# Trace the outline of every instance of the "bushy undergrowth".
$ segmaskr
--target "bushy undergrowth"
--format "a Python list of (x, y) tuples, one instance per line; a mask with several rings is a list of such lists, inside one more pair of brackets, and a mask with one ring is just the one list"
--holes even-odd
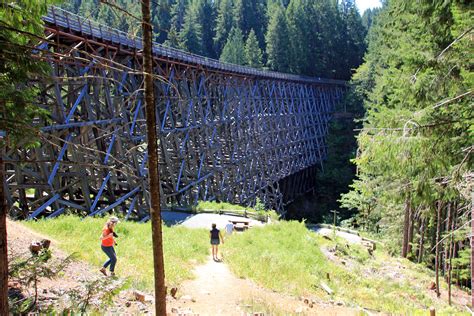
[[(451, 312), (459, 310), (433, 298), (427, 289), (428, 284), (434, 279), (428, 271), (417, 271), (407, 260), (390, 257), (384, 250), (377, 250), (371, 257), (361, 245), (346, 245), (343, 240), (329, 241), (308, 230), (303, 223), (293, 222), (281, 222), (260, 228), (253, 228), (245, 233), (232, 235), (224, 247), (225, 260), (238, 276), (252, 279), (263, 286), (277, 291), (299, 295), (310, 295), (342, 302), (349, 305), (400, 314), (423, 313), (431, 306), (437, 307), (437, 311)], [(333, 248), (346, 249), (343, 251), (335, 251), (336, 261), (329, 260), (320, 248)], [(322, 281), (334, 291), (333, 295), (328, 295), (321, 287)], [(400, 266), (399, 271), (391, 271), (395, 269)]]
[[(100, 235), (105, 222), (104, 218), (87, 218), (83, 219), (72, 216), (62, 216), (55, 219), (24, 222), (25, 225), (39, 232), (48, 236), (58, 243), (59, 247), (70, 253), (77, 253), (78, 257), (99, 268), (106, 258), (100, 247)], [(133, 287), (145, 290), (153, 290), (153, 265), (151, 231), (151, 225), (131, 222), (120, 222), (116, 228), (118, 246), (116, 248), (118, 259), (116, 271), (119, 276), (129, 278)], [(205, 260), (209, 252), (207, 230), (191, 229), (177, 226), (171, 227), (163, 226), (163, 238), (165, 258), (165, 271), (167, 286), (178, 284), (184, 280), (192, 278), (192, 270), (193, 266)]]

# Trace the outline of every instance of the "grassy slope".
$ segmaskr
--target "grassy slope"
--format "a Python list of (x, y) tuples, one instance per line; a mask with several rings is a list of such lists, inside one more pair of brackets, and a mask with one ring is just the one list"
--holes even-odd
[[(423, 313), (431, 306), (435, 306), (437, 311), (452, 312), (461, 310), (433, 300), (425, 286), (433, 279), (427, 270), (405, 260), (389, 257), (384, 251), (376, 250), (374, 257), (369, 256), (366, 250), (359, 246), (337, 246), (343, 250), (337, 256), (346, 260), (347, 266), (327, 259), (320, 247), (333, 247), (334, 243), (308, 231), (303, 224), (295, 222), (283, 222), (261, 228), (255, 228), (244, 234), (234, 235), (225, 245), (225, 259), (237, 276), (250, 278), (268, 288), (297, 295), (312, 295), (327, 299), (331, 298), (319, 286), (321, 280), (329, 285), (335, 292), (331, 299), (345, 302), (349, 304), (382, 311), (406, 314)], [(401, 267), (402, 273), (394, 279), (387, 276), (397, 267)], [(326, 273), (330, 273), (330, 280), (326, 279)]]
[[(57, 241), (62, 249), (70, 253), (74, 252), (78, 254), (79, 258), (85, 260), (99, 268), (106, 258), (100, 247), (100, 236), (105, 220), (98, 218), (87, 218), (83, 220), (73, 216), (63, 216), (53, 220), (42, 220), (35, 222), (24, 222), (24, 224), (32, 229), (48, 236)], [(121, 276), (130, 277), (131, 286), (139, 289), (148, 290), (153, 290), (153, 276), (151, 230), (150, 224), (144, 224), (128, 222), (120, 222), (115, 230), (119, 236), (117, 240), (118, 244), (116, 248), (118, 259), (116, 271)], [(179, 284), (183, 280), (192, 278), (192, 267), (197, 263), (204, 262), (209, 252), (207, 230), (188, 229), (183, 227), (169, 227), (163, 226), (163, 237), (165, 257), (165, 267), (166, 281), (168, 286)]]
[[(443, 311), (448, 313), (463, 310), (447, 306), (439, 301), (433, 301), (433, 295), (428, 295), (427, 284), (434, 279), (431, 271), (403, 259), (390, 257), (384, 250), (377, 249), (373, 257), (368, 255), (366, 250), (359, 246), (346, 247), (342, 241), (338, 241), (337, 261), (328, 260), (321, 248), (330, 248), (337, 244), (308, 231), (303, 224), (295, 222), (283, 222), (259, 228), (254, 228), (243, 234), (233, 234), (223, 247), (226, 261), (238, 276), (250, 278), (270, 289), (291, 294), (314, 296), (329, 300), (343, 301), (350, 305), (402, 314), (426, 313), (426, 309), (431, 306), (436, 307), (438, 313)], [(99, 238), (104, 220), (89, 218), (83, 220), (70, 216), (65, 216), (58, 219), (24, 223), (29, 227), (51, 237), (60, 243), (60, 247), (69, 252), (77, 252), (79, 257), (99, 267), (105, 258), (99, 246)], [(117, 248), (119, 259), (117, 270), (118, 274), (130, 277), (133, 287), (150, 290), (153, 288), (152, 276), (151, 235), (150, 225), (126, 222), (121, 222), (117, 228), (119, 246)], [(180, 227), (164, 228), (165, 267), (168, 286), (177, 284), (186, 279), (192, 278), (192, 266), (204, 262), (209, 250), (206, 230), (197, 230)], [(334, 290), (334, 294), (330, 297), (318, 286), (322, 280)], [(340, 260), (346, 260), (346, 266), (341, 264)], [(325, 279), (328, 272), (331, 280)]]

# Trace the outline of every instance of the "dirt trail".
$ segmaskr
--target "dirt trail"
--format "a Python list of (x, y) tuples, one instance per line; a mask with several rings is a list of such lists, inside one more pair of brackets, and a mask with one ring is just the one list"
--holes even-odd
[[(206, 263), (195, 268), (196, 279), (185, 282), (179, 287), (176, 300), (168, 298), (168, 310), (171, 315), (178, 315), (177, 311), (181, 315), (253, 315), (258, 312), (264, 315), (352, 315), (358, 314), (356, 310), (317, 301), (312, 308), (296, 297), (279, 293), (260, 287), (252, 281), (236, 277), (224, 262), (214, 262), (210, 256)], [(98, 268), (80, 260), (75, 260), (65, 269), (60, 278), (51, 280), (43, 279), (40, 284), (40, 292), (46, 301), (56, 302), (66, 292), (81, 286), (82, 282), (103, 278), (98, 271)], [(27, 254), (29, 245), (33, 240), (50, 239), (53, 258), (62, 259), (66, 257), (67, 253), (58, 249), (58, 242), (47, 236), (43, 236), (16, 222), (7, 221), (9, 250), (16, 254)], [(129, 315), (153, 314), (154, 306), (150, 303), (143, 304), (135, 301), (130, 297), (130, 293), (125, 291), (116, 296), (112, 305), (107, 307), (105, 314), (110, 315), (124, 314)], [(97, 300), (97, 307), (101, 304)]]
[(178, 300), (170, 303), (170, 310), (184, 314), (215, 315), (253, 315), (257, 313), (263, 313), (267, 315), (296, 315), (356, 315), (358, 311), (347, 308), (331, 305), (321, 302), (317, 302), (311, 308), (301, 300), (295, 297), (274, 292), (259, 286), (249, 280), (237, 278), (224, 262), (214, 262), (210, 256), (205, 264), (195, 268), (196, 279), (185, 282), (179, 289), (177, 294)]

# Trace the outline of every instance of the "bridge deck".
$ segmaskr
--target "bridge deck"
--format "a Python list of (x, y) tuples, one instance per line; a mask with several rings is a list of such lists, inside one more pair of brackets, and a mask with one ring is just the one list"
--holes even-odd
[[(190, 53), (174, 48), (155, 43), (153, 44), (153, 53), (157, 56), (176, 60), (183, 63), (194, 64), (206, 67), (208, 69), (212, 69), (231, 73), (247, 75), (257, 77), (281, 80), (320, 84), (341, 85), (346, 85), (345, 81), (295, 75), (291, 74), (260, 70), (250, 67), (222, 62), (211, 58), (205, 57)], [(142, 39), (139, 37), (132, 37), (126, 33), (87, 19), (57, 7), (51, 6), (48, 11), (48, 15), (43, 17), (44, 22), (52, 25), (62, 27), (71, 31), (80, 33), (87, 36), (109, 42), (113, 44), (140, 50), (142, 49)]]
[[(314, 189), (315, 177), (327, 154), (326, 141), (329, 120), (346, 88), (346, 82), (263, 71), (226, 63), (155, 44), (154, 49), (156, 60), (154, 72), (161, 80), (155, 80), (157, 122), (160, 145), (160, 181), (162, 206), (190, 206), (200, 201), (216, 200), (252, 206), (258, 197), (268, 207), (283, 212), (284, 205), (296, 197)], [(34, 148), (20, 148), (7, 152), (7, 200), (15, 215), (25, 218), (44, 216), (54, 217), (68, 210), (90, 216), (112, 211), (121, 212), (128, 218), (147, 221), (149, 205), (146, 133), (140, 39), (52, 6), (44, 18), (47, 38), (32, 54), (51, 64), (51, 80), (35, 81), (39, 89), (38, 104), (48, 111), (49, 115), (34, 122), (40, 129), (41, 146)]]

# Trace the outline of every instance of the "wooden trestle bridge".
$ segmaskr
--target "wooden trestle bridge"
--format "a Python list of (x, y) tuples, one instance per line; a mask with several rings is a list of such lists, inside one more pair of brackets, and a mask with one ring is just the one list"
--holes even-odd
[[(331, 114), (345, 91), (345, 82), (270, 72), (225, 63), (155, 44), (154, 48), (160, 161), (162, 205), (166, 207), (195, 204), (199, 200), (215, 200), (243, 204), (253, 204), (258, 196), (268, 207), (282, 211), (286, 202), (314, 188), (316, 171), (321, 168), (327, 152), (325, 144)], [(48, 61), (52, 70), (51, 80), (40, 83), (41, 92), (37, 103), (49, 111), (49, 118), (33, 123), (41, 127), (41, 147), (7, 152), (7, 200), (16, 216), (33, 218), (40, 216), (55, 217), (70, 207), (85, 215), (96, 215), (112, 210), (125, 213), (128, 218), (144, 219), (148, 216), (147, 165), (147, 147), (145, 141), (141, 39), (97, 23), (52, 6), (45, 18), (45, 39), (34, 52), (34, 57)]]

